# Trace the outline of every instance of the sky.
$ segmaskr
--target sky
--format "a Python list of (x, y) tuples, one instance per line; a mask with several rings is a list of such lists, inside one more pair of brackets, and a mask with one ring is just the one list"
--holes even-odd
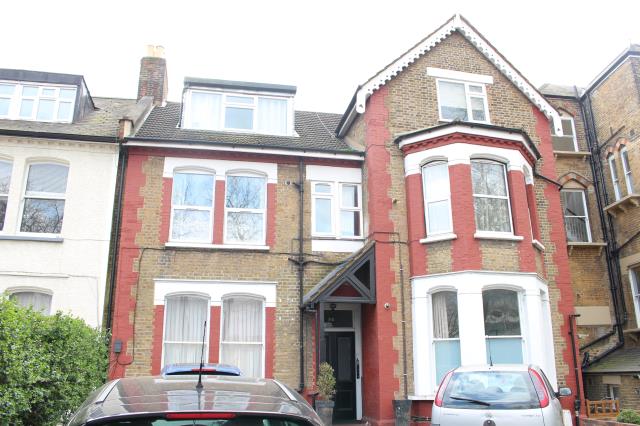
[(585, 86), (632, 42), (640, 43), (640, 0), (576, 1), (572, 0), (500, 1), (432, 0), (358, 1), (320, 1), (197, 1), (133, 0), (85, 1), (67, 0), (52, 1), (14, 0), (3, 4), (2, 32), (4, 36), (0, 48), (0, 67), (78, 74), (84, 75), (92, 96), (132, 98), (136, 96), (140, 60), (149, 44), (164, 46), (169, 78), (169, 100), (179, 101), (185, 76), (297, 85), (296, 109), (343, 113), (356, 87), (459, 12), (537, 87), (546, 82)]

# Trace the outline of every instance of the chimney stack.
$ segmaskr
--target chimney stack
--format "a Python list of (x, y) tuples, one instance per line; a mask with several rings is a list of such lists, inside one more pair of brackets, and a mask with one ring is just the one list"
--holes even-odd
[(161, 46), (147, 45), (146, 50), (146, 54), (141, 60), (139, 79), (138, 92), (137, 98), (139, 101), (142, 97), (149, 96), (153, 98), (153, 104), (157, 106), (164, 106), (166, 102), (168, 89), (168, 80), (167, 75), (166, 60), (164, 56), (164, 47)]

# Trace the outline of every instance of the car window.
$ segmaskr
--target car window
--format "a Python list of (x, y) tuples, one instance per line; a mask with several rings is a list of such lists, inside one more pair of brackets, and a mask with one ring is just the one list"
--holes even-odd
[(189, 419), (171, 420), (155, 418), (146, 419), (144, 418), (138, 418), (130, 420), (124, 420), (98, 423), (101, 425), (108, 426), (306, 426), (309, 424), (293, 419), (252, 417), (247, 416), (243, 417), (238, 417), (231, 419)]
[(516, 371), (474, 371), (470, 372), (457, 372), (453, 374), (445, 391), (443, 399), (443, 407), (465, 409), (525, 409), (540, 408), (536, 392), (528, 372)]

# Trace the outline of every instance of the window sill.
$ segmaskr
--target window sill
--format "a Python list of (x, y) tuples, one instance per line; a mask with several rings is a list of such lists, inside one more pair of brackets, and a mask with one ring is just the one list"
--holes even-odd
[(591, 156), (591, 153), (587, 151), (562, 151), (554, 150), (553, 153), (556, 158), (560, 157), (571, 158), (581, 158), (584, 160)]
[(544, 245), (538, 240), (537, 239), (533, 239), (532, 241), (532, 245), (536, 248), (541, 251), (545, 251), (546, 249)]
[(0, 240), (15, 241), (28, 241), (41, 242), (62, 243), (64, 240), (64, 238), (59, 236), (50, 236), (20, 235), (0, 235)]
[(573, 252), (574, 248), (595, 248), (599, 250), (599, 253), (601, 253), (603, 248), (607, 246), (607, 243), (603, 242), (567, 242), (567, 245), (569, 249), (569, 255)]
[(435, 394), (431, 394), (433, 395), (408, 395), (408, 399), (410, 400), (423, 401), (421, 400), (428, 401), (433, 401), (435, 398)]
[(478, 231), (474, 234), (474, 238), (479, 239), (497, 240), (514, 241), (521, 241), (525, 238), (522, 236), (517, 236), (510, 233), (490, 232), (482, 231)]
[(440, 234), (436, 235), (428, 236), (419, 240), (420, 243), (424, 244), (428, 244), (430, 243), (444, 241), (453, 240), (457, 238), (457, 235), (454, 233), (443, 233), (445, 234)]
[(177, 242), (167, 242), (164, 247), (179, 248), (193, 248), (212, 249), (235, 250), (246, 250), (263, 251), (267, 251), (271, 248), (265, 245), (231, 244), (221, 244), (199, 243)]
[(610, 214), (615, 217), (618, 213), (622, 213), (626, 212), (630, 208), (640, 206), (640, 194), (636, 193), (628, 195), (605, 207), (604, 210)]

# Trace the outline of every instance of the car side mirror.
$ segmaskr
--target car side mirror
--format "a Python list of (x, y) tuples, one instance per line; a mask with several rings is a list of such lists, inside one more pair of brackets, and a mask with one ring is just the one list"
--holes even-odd
[(558, 398), (559, 397), (563, 397), (570, 396), (572, 395), (572, 392), (570, 388), (566, 387), (560, 387), (557, 393)]

